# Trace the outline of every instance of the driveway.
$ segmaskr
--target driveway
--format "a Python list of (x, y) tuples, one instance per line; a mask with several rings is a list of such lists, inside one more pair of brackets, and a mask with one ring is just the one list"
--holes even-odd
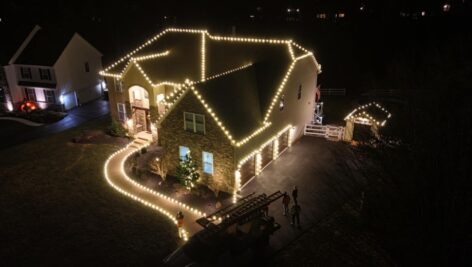
[(355, 156), (346, 143), (329, 141), (322, 138), (304, 136), (290, 147), (277, 159), (265, 168), (261, 174), (254, 179), (242, 189), (242, 196), (254, 192), (270, 194), (278, 190), (291, 194), (294, 185), (298, 187), (298, 201), (301, 207), (301, 230), (291, 226), (289, 217), (283, 216), (281, 199), (271, 205), (269, 212), (282, 227), (270, 240), (273, 249), (278, 250), (284, 247), (301, 235), (309, 228), (314, 226), (322, 219), (340, 209), (345, 202), (353, 201), (355, 206), (366, 183), (363, 177), (352, 160)]
[(0, 149), (16, 145), (33, 140), (34, 139), (47, 136), (73, 128), (85, 122), (105, 116), (109, 114), (109, 102), (99, 99), (83, 105), (68, 112), (68, 115), (63, 119), (55, 123), (37, 127), (29, 127), (25, 129), (21, 127), (23, 130), (16, 132), (6, 138), (2, 138), (0, 145)]

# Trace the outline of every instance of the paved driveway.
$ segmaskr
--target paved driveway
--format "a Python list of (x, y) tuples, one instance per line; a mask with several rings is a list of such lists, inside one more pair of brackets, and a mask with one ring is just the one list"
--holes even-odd
[(283, 217), (281, 199), (270, 206), (270, 214), (274, 216), (277, 222), (281, 224), (282, 228), (274, 234), (271, 240), (272, 247), (276, 250), (284, 247), (322, 219), (340, 209), (343, 204), (354, 199), (358, 199), (362, 189), (365, 185), (364, 179), (353, 163), (349, 155), (353, 155), (347, 144), (339, 142), (333, 142), (320, 138), (304, 136), (276, 160), (264, 169), (262, 173), (243, 188), (241, 193), (245, 195), (254, 192), (270, 194), (278, 190), (287, 191), (290, 195), (294, 185), (298, 186), (299, 196), (298, 201), (301, 207), (301, 230), (291, 227), (288, 215)]
[(0, 149), (1, 149), (19, 144), (38, 138), (47, 136), (73, 128), (85, 122), (108, 115), (109, 111), (109, 102), (99, 99), (86, 104), (82, 106), (69, 111), (67, 116), (63, 119), (55, 123), (38, 127), (30, 127), (26, 130), (20, 131), (0, 141)]

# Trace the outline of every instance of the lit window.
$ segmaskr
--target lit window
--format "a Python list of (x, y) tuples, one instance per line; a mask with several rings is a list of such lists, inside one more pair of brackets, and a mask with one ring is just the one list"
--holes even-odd
[(125, 122), (126, 120), (126, 111), (125, 104), (123, 103), (117, 103), (118, 115), (119, 119), (121, 122)]
[(302, 85), (299, 85), (298, 89), (298, 93), (297, 98), (300, 99), (301, 99), (302, 93)]
[(187, 132), (188, 131), (201, 134), (205, 134), (205, 119), (204, 115), (187, 112), (184, 112), (184, 128)]
[(41, 69), (40, 67), (39, 72), (41, 81), (42, 80), (51, 80), (50, 70), (48, 69)]
[(27, 100), (33, 101), (36, 102), (37, 100), (36, 101), (36, 96), (35, 89), (33, 88), (25, 88), (25, 91)]
[(189, 156), (190, 151), (188, 147), (183, 146), (179, 146), (179, 157), (181, 161), (182, 161), (186, 160), (187, 156), (188, 154)]
[(203, 166), (203, 171), (204, 173), (212, 175), (213, 173), (213, 154), (208, 152), (203, 151), (203, 160), (202, 158)]
[(281, 96), (280, 99), (279, 105), (279, 109), (281, 112), (284, 108), (284, 96)]

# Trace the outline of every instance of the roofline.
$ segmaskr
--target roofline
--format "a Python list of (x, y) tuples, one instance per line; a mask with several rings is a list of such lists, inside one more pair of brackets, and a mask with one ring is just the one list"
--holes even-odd
[(103, 55), (100, 50), (99, 50), (86, 39), (81, 35), (77, 32), (76, 31), (71, 39), (76, 35), (79, 37), (99, 54), (101, 55), (99, 56), (103, 56)]
[(63, 48), (61, 53), (55, 61), (53, 65), (54, 66), (55, 66), (66, 50), (74, 38), (75, 37), (77, 36), (79, 38), (83, 41), (90, 47), (97, 52), (102, 58), (103, 54), (86, 40), (86, 39), (82, 37), (79, 33), (75, 32), (74, 33), (67, 43), (65, 47)]
[[(201, 40), (202, 45), (201, 50), (203, 56), (205, 53), (204, 43), (206, 42), (204, 36), (212, 40), (235, 42), (263, 43), (278, 44), (288, 44), (288, 49), (293, 60), (294, 58), (291, 45), (307, 53), (311, 51), (306, 49), (297, 43), (294, 42), (290, 39), (267, 39), (263, 38), (243, 37), (212, 35), (206, 30), (198, 29), (169, 28), (168, 28), (167, 28), (154, 36), (135, 49), (125, 55), (105, 68), (102, 72), (106, 73), (112, 68), (125, 61), (144, 48), (150, 45), (169, 32), (177, 32), (197, 34), (203, 34)], [(205, 58), (206, 57), (202, 56), (201, 77), (203, 81), (205, 77)]]
[(9, 64), (15, 64), (16, 59), (18, 58), (31, 41), (38, 31), (42, 29), (39, 25), (35, 25), (34, 27), (27, 36), (19, 47), (14, 54), (10, 59), (8, 63)]

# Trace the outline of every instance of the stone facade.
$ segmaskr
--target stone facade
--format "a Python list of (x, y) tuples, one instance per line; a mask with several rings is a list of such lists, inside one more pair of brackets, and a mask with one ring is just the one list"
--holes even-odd
[[(191, 91), (187, 93), (167, 116), (158, 129), (159, 141), (160, 145), (164, 148), (163, 164), (167, 165), (168, 174), (174, 175), (179, 162), (179, 146), (185, 146), (190, 149), (190, 153), (197, 165), (201, 177), (199, 181), (215, 191), (222, 191), (231, 193), (234, 186), (234, 173), (235, 169), (234, 162), (234, 149), (230, 142), (215, 122)], [(205, 115), (205, 135), (189, 132), (184, 130), (183, 112), (190, 112)], [(214, 171), (213, 175), (208, 175), (202, 172), (202, 151), (213, 153), (213, 167)]]

